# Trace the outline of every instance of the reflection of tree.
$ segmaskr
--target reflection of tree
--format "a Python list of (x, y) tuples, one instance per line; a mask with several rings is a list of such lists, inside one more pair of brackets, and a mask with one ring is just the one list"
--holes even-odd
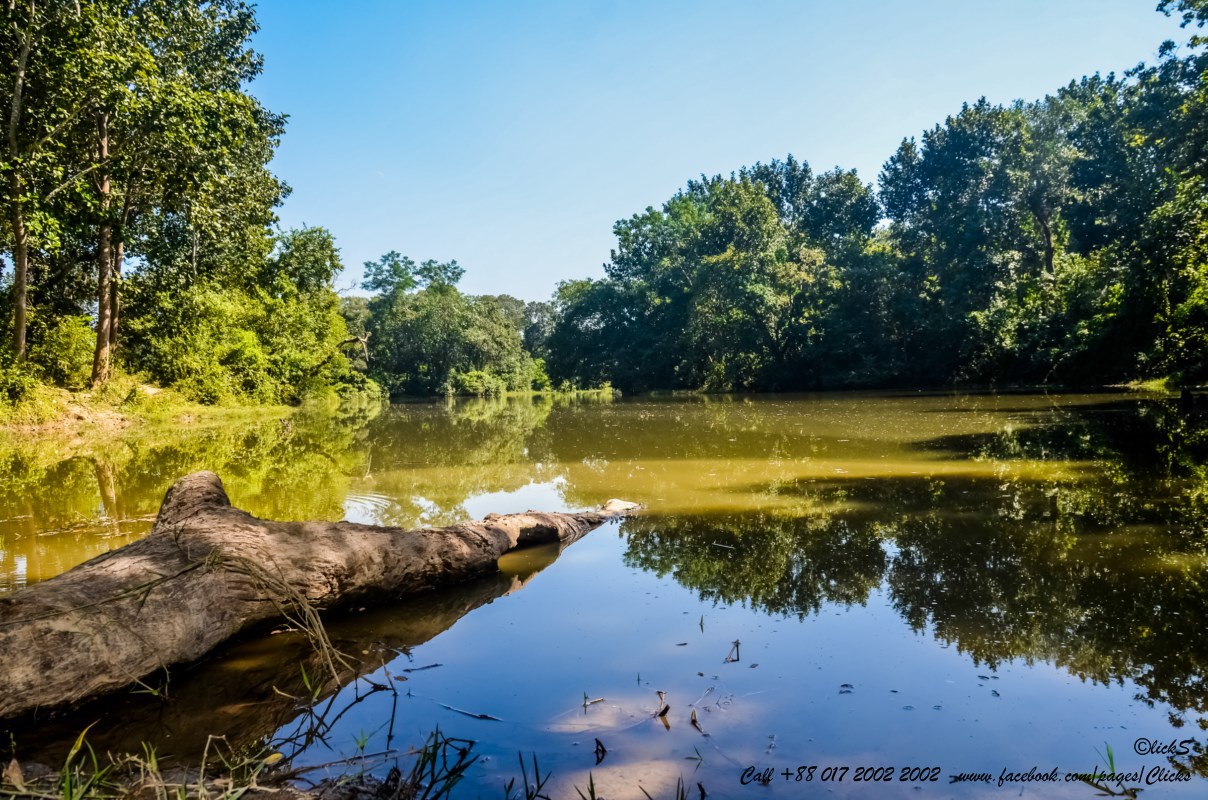
[(25, 560), (30, 580), (43, 579), (63, 571), (88, 558), (135, 539), (147, 531), (169, 484), (188, 472), (207, 468), (221, 474), (229, 494), (242, 506), (259, 515), (278, 519), (341, 518), (348, 479), (362, 457), (356, 445), (368, 418), (299, 413), (286, 419), (258, 417), (228, 419), (223, 425), (194, 428), (157, 426), (108, 438), (62, 440), (50, 436), (25, 440), (6, 440), (0, 447), (0, 592), (4, 591), (16, 558)]
[[(772, 613), (815, 614), (824, 603), (860, 603), (884, 580), (899, 614), (916, 630), (925, 630), (992, 668), (1007, 660), (1047, 661), (1097, 683), (1131, 681), (1140, 686), (1142, 702), (1169, 707), (1176, 726), (1188, 717), (1208, 726), (1208, 641), (1202, 635), (1208, 610), (1206, 511), (1205, 423), (1192, 424), (1168, 404), (1144, 403), (1082, 409), (1065, 420), (1049, 415), (1044, 422), (985, 434), (935, 437), (921, 446), (967, 458), (1014, 462), (997, 477), (906, 475), (869, 479), (804, 480), (776, 487), (781, 495), (798, 495), (805, 507), (827, 511), (795, 518), (763, 514), (648, 516), (627, 521), (628, 562), (675, 578), (707, 599), (748, 603)], [(1085, 467), (1062, 475), (1029, 468), (1036, 461), (1080, 462)], [(1203, 774), (1208, 761), (1200, 751), (1194, 765)]]
[(375, 513), (373, 522), (406, 527), (418, 524), (451, 523), (468, 517), (461, 505), (472, 496), (488, 492), (516, 490), (533, 480), (557, 477), (554, 468), (535, 467), (529, 447), (534, 434), (544, 425), (554, 405), (545, 398), (458, 401), (445, 405), (423, 404), (396, 406), (373, 422), (368, 432), (368, 475), (356, 486), (389, 499), (389, 504)]
[(729, 603), (743, 602), (775, 614), (804, 615), (818, 611), (824, 603), (861, 604), (881, 582), (887, 560), (880, 534), (874, 526), (858, 528), (826, 519), (781, 517), (759, 514), (665, 518), (648, 515), (625, 521), (628, 546), (625, 562), (663, 575), (671, 573), (679, 583), (698, 591), (704, 599)]
[[(1011, 659), (1048, 661), (1094, 682), (1134, 681), (1146, 701), (1193, 720), (1208, 718), (1208, 642), (1201, 634), (1208, 605), (1208, 507), (1208, 422), (1161, 401), (1078, 398), (1076, 404), (1033, 397), (882, 399), (807, 400), (719, 398), (590, 404), (545, 398), (394, 407), (374, 420), (297, 416), (196, 431), (132, 433), (108, 443), (0, 443), (0, 576), (15, 553), (29, 557), (31, 580), (121, 543), (107, 524), (114, 516), (120, 535), (139, 536), (172, 480), (196, 468), (220, 472), (234, 498), (260, 515), (278, 518), (339, 518), (350, 495), (382, 499), (375, 521), (406, 526), (459, 519), (470, 496), (518, 489), (533, 480), (568, 479), (568, 502), (591, 506), (614, 494), (652, 504), (647, 515), (626, 521), (627, 562), (674, 578), (714, 602), (745, 603), (773, 614), (810, 615), (829, 603), (860, 604), (882, 583), (905, 621), (992, 667)], [(65, 549), (65, 535), (37, 536), (85, 522), (97, 529)]]
[(980, 490), (949, 482), (942, 487), (924, 484), (900, 486), (890, 494), (902, 517), (889, 528), (899, 550), (886, 576), (897, 608), (916, 629), (931, 628), (933, 634), (992, 667), (1007, 659), (1042, 660), (1059, 665), (1082, 678), (1108, 684), (1128, 679), (1142, 688), (1138, 700), (1170, 707), (1176, 725), (1187, 715), (1208, 722), (1208, 643), (1202, 635), (1208, 590), (1202, 579), (1208, 556), (1200, 537), (1186, 534), (1203, 523), (1193, 500), (1150, 502), (1139, 482), (1140, 497), (1122, 494), (1125, 485), (1103, 482), (1058, 486), (1018, 482)]

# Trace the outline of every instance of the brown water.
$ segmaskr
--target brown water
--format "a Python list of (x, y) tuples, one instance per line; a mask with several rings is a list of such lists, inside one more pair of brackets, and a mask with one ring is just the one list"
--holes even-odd
[[(970, 797), (1093, 797), (1096, 790), (1065, 775), (1097, 770), (1139, 774), (1103, 784), (1115, 791), (1141, 786), (1149, 797), (1199, 797), (1207, 794), (1208, 514), (1207, 425), (1163, 399), (1133, 395), (883, 395), (395, 405), (373, 419), (307, 416), (203, 433), (146, 431), (108, 442), (7, 441), (0, 445), (0, 595), (145, 534), (165, 488), (180, 474), (207, 467), (222, 475), (234, 503), (266, 518), (339, 518), (403, 525), (451, 522), (496, 511), (585, 508), (615, 496), (645, 504), (643, 516), (595, 532), (562, 553), (544, 550), (509, 556), (499, 577), (411, 603), (333, 617), (328, 627), (339, 648), (364, 660), (363, 670), (320, 686), (304, 637), (256, 636), (170, 678), (168, 699), (127, 696), (17, 732), (18, 753), (54, 761), (88, 722), (97, 747), (131, 749), (150, 739), (165, 757), (196, 758), (211, 732), (248, 747), (267, 744), (301, 766), (416, 745), (433, 729), (474, 741), (478, 756), (458, 796), (504, 797), (504, 784), (536, 753), (551, 797), (574, 796), (592, 780), (602, 797), (672, 797), (677, 779), (709, 796)], [(998, 781), (1036, 768), (1033, 777), (1057, 770), (1056, 783)], [(951, 780), (961, 773), (990, 773), (990, 783)], [(383, 775), (393, 762), (388, 755), (365, 762)], [(773, 774), (766, 788), (749, 778)], [(596, 740), (608, 751), (597, 765)]]

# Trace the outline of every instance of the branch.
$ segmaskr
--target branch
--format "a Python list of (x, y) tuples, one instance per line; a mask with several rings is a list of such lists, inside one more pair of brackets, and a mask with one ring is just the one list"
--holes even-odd
[(75, 122), (78, 117), (90, 109), (91, 105), (91, 97), (81, 104), (50, 131), (46, 135), (34, 142), (27, 148), (27, 152), (31, 153), (50, 141), (67, 127)]
[(350, 344), (359, 343), (363, 349), (366, 362), (368, 363), (369, 359), (369, 352), (367, 346), (367, 340), (373, 331), (368, 331), (359, 336), (351, 336), (336, 344), (334, 350), (312, 368), (311, 375), (316, 374), (328, 363), (329, 363), (339, 349)]
[(11, 156), (15, 159), (19, 151), (17, 140), (17, 128), (20, 120), (26, 69), (32, 44), (34, 20), (34, 4), (31, 0), (30, 8), (31, 12), (30, 27), (25, 33), (18, 58), (13, 90), (9, 124), (8, 135)]
[(95, 163), (83, 170), (77, 173), (63, 183), (56, 187), (43, 198), (44, 201), (48, 201), (60, 192), (68, 188), (78, 180), (93, 171), (110, 163), (113, 159), (106, 159)]
[(337, 348), (341, 348), (348, 344), (359, 343), (363, 350), (366, 362), (369, 362), (369, 353), (367, 347), (367, 341), (373, 331), (367, 331), (359, 336), (351, 336), (343, 340), (336, 345)]

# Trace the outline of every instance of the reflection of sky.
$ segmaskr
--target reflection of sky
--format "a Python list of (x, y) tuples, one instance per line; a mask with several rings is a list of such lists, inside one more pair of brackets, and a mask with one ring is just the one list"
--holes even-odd
[[(531, 510), (552, 511), (579, 510), (566, 502), (565, 495), (567, 481), (559, 476), (551, 481), (531, 482), (515, 490), (479, 493), (466, 498), (458, 509), (444, 509), (435, 502), (421, 496), (413, 496), (407, 501), (416, 512), (415, 523), (421, 525), (447, 525), (456, 518), (480, 519), (492, 513), (507, 514)], [(395, 498), (379, 494), (351, 493), (344, 499), (344, 520), (361, 524), (392, 524), (388, 517), (389, 512), (398, 505)]]
[(516, 513), (530, 510), (557, 511), (577, 510), (568, 506), (564, 497), (567, 481), (560, 477), (546, 482), (532, 482), (516, 490), (485, 493), (468, 498), (462, 505), (472, 519), (480, 519), (490, 513)]
[(343, 502), (344, 520), (360, 524), (380, 524), (383, 512), (391, 506), (394, 502), (392, 498), (381, 495), (361, 493), (348, 494)]
[[(827, 605), (804, 620), (776, 617), (741, 606), (705, 602), (673, 580), (624, 565), (626, 544), (615, 526), (604, 526), (574, 545), (523, 589), (482, 607), (387, 668), (396, 676), (408, 667), (442, 666), (410, 673), (400, 686), (393, 747), (419, 743), (437, 725), (448, 736), (472, 738), (482, 759), (472, 768), (465, 796), (503, 796), (502, 785), (517, 772), (517, 753), (538, 753), (542, 772), (553, 772), (550, 797), (575, 797), (574, 784), (585, 789), (590, 771), (601, 797), (640, 797), (638, 781), (656, 797), (672, 796), (676, 777), (703, 783), (710, 797), (740, 797), (738, 777), (746, 766), (940, 766), (941, 781), (920, 788), (898, 782), (869, 786), (847, 782), (819, 788), (819, 793), (863, 798), (999, 796), (1003, 789), (948, 784), (949, 773), (1041, 769), (1084, 771), (1103, 766), (1097, 753), (1107, 741), (1127, 770), (1166, 764), (1162, 758), (1134, 756), (1131, 743), (1138, 735), (1165, 740), (1188, 736), (1171, 727), (1165, 709), (1138, 702), (1134, 683), (1109, 686), (1084, 682), (1058, 666), (1009, 661), (994, 671), (934, 639), (931, 631), (913, 632), (894, 608), (887, 586), (874, 591), (864, 606)], [(328, 740), (338, 752), (352, 753), (357, 735), (372, 733), (369, 752), (385, 749), (386, 726), (396, 701), (383, 693), (364, 700), (336, 723)], [(1030, 797), (1092, 797), (1094, 792), (1079, 783), (1024, 794)], [(1200, 779), (1161, 790), (1161, 797), (1203, 797), (1205, 782)], [(794, 798), (816, 795), (782, 780), (767, 789), (772, 796)], [(656, 690), (667, 692), (669, 731), (652, 717), (658, 702)], [(609, 753), (598, 767), (592, 753), (598, 737)], [(738, 662), (724, 661), (735, 639), (741, 642)], [(500, 721), (474, 719), (445, 707), (498, 717)], [(331, 761), (330, 751), (303, 756), (315, 762)], [(694, 708), (707, 738), (689, 723)], [(582, 709), (583, 694), (605, 701)], [(351, 687), (333, 707), (355, 698)]]

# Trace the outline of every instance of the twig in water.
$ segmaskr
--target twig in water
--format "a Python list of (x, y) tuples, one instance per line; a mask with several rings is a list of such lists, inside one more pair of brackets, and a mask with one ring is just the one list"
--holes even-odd
[(502, 721), (502, 719), (488, 714), (471, 712), (442, 703), (436, 703), (440, 706), (449, 710), (477, 719), (491, 721)]
[(583, 697), (583, 705), (582, 703), (585, 715), (588, 707), (595, 704), (600, 703), (605, 701), (605, 698), (601, 698), (589, 699), (588, 693), (584, 692)]

